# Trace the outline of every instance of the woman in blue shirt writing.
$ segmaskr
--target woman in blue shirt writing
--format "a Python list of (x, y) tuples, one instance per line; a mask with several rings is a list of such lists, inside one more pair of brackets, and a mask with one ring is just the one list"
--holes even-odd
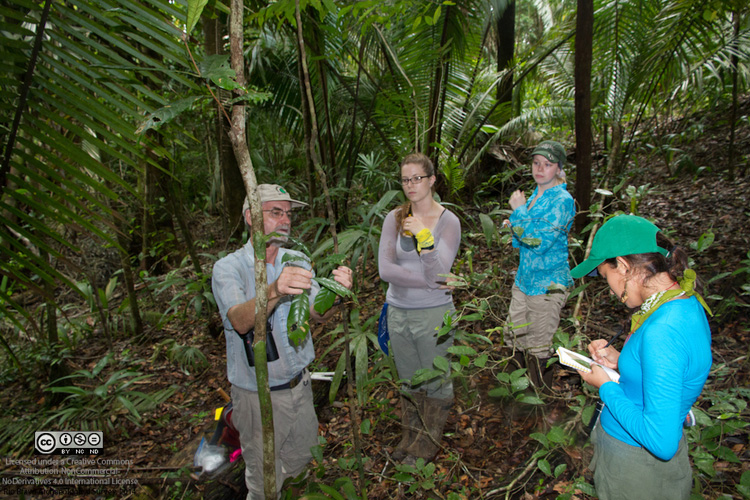
[(513, 288), (509, 314), (509, 330), (505, 336), (505, 344), (514, 348), (514, 358), (519, 367), (528, 367), (528, 374), (533, 384), (540, 389), (547, 390), (551, 387), (552, 371), (546, 367), (551, 354), (552, 338), (559, 325), (561, 310), (569, 294), (568, 288), (572, 283), (568, 261), (568, 235), (575, 213), (574, 200), (567, 190), (563, 168), (566, 158), (565, 148), (559, 143), (554, 141), (542, 141), (532, 152), (532, 173), (537, 186), (528, 201), (522, 190), (515, 191), (511, 196), (509, 202), (513, 212), (504, 225), (512, 227), (512, 246), (520, 249), (520, 261)]
[(691, 407), (701, 393), (712, 364), (710, 329), (706, 317), (707, 306), (695, 289), (701, 290), (695, 272), (687, 267), (687, 256), (681, 249), (671, 244), (651, 221), (632, 215), (619, 215), (608, 220), (595, 235), (589, 257), (572, 271), (573, 278), (579, 278), (595, 271), (606, 279), (612, 294), (630, 309), (639, 308), (632, 316), (630, 333), (620, 353), (601, 338), (590, 343), (589, 351), (595, 361), (620, 372), (619, 383), (612, 382), (602, 369), (594, 365), (591, 373), (580, 373), (584, 381), (598, 388), (604, 408), (592, 434), (595, 451), (590, 467), (594, 471), (595, 488), (600, 499), (685, 500), (691, 496), (692, 476), (683, 426)]

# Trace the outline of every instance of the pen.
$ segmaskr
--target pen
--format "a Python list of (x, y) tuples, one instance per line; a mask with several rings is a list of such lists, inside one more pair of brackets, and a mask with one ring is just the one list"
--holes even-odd
[(606, 349), (608, 347), (625, 331), (626, 327), (627, 321), (623, 321), (622, 325), (620, 329), (608, 342), (602, 349)]

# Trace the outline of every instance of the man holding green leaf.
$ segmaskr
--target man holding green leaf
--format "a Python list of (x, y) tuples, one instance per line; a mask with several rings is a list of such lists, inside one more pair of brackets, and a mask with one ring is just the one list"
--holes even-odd
[[(300, 341), (290, 340), (287, 322), (294, 297), (309, 291), (310, 317), (320, 322), (325, 318), (312, 306), (322, 287), (315, 281), (309, 262), (303, 254), (281, 247), (287, 242), (291, 226), (292, 210), (308, 205), (291, 197), (285, 189), (278, 185), (262, 184), (258, 186), (263, 213), (264, 232), (268, 237), (266, 244), (266, 264), (268, 284), (268, 317), (266, 350), (273, 411), (276, 452), (276, 484), (280, 489), (285, 479), (299, 475), (312, 457), (310, 448), (317, 445), (318, 421), (314, 410), (310, 376), (307, 367), (314, 358), (314, 347), (308, 331)], [(252, 242), (248, 241), (242, 248), (216, 262), (213, 269), (212, 288), (225, 329), (228, 379), (232, 385), (233, 423), (239, 432), (246, 469), (245, 474), (249, 500), (265, 498), (263, 483), (263, 448), (260, 406), (252, 345), (256, 314), (254, 256)], [(334, 282), (348, 291), (352, 285), (352, 270), (341, 265), (332, 272)], [(243, 209), (243, 216), (247, 224), (251, 224), (249, 204), (246, 199)]]

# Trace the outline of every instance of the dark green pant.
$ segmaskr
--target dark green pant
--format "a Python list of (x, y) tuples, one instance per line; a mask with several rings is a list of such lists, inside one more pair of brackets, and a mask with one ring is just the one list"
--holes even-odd
[(595, 447), (594, 455), (589, 468), (594, 471), (594, 479), (596, 492), (600, 500), (686, 500), (690, 497), (692, 485), (692, 475), (685, 436), (681, 438), (678, 450), (674, 457), (667, 462), (657, 458), (644, 448), (631, 446), (609, 435), (597, 424), (592, 434), (592, 441)]

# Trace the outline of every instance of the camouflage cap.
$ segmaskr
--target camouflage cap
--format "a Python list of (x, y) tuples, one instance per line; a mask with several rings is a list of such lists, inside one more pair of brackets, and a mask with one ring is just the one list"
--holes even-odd
[(559, 167), (562, 168), (566, 160), (566, 152), (562, 144), (555, 141), (547, 140), (538, 144), (532, 152), (532, 155), (541, 155), (551, 162), (558, 163)]

